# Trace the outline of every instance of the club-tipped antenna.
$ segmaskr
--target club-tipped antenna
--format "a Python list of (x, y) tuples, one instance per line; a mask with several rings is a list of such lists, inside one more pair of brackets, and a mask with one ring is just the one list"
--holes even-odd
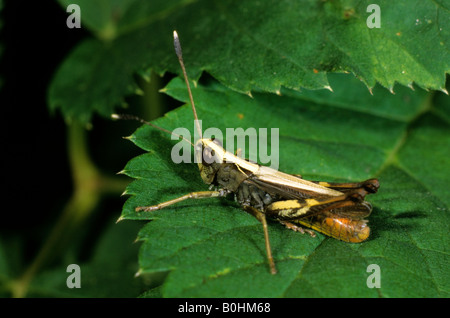
[(188, 78), (183, 60), (181, 46), (177, 32), (174, 30), (173, 34), (174, 38), (174, 46), (176, 54), (183, 72), (184, 77), (187, 87), (190, 100), (194, 116), (195, 124), (197, 131), (199, 135), (200, 139), (202, 139), (202, 134), (200, 126), (198, 120), (198, 118), (194, 102), (193, 97)]
[(114, 119), (127, 120), (134, 120), (152, 127), (184, 140), (193, 146), (195, 145), (189, 140), (182, 136), (163, 128), (149, 122), (137, 116), (129, 114), (113, 114), (110, 116)]

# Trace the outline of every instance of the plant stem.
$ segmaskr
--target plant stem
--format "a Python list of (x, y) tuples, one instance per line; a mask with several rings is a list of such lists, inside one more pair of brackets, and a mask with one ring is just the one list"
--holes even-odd
[(99, 171), (92, 161), (88, 153), (86, 130), (78, 123), (75, 122), (67, 126), (68, 148), (68, 153), (73, 182), (74, 186), (74, 190), (71, 197), (65, 206), (60, 216), (45, 242), (35, 258), (25, 271), (21, 277), (11, 283), (12, 297), (25, 297), (27, 293), (29, 285), (34, 277), (39, 271), (45, 265), (69, 242), (71, 237), (79, 230), (86, 219), (91, 215), (104, 193), (120, 193), (125, 188), (126, 184), (122, 179), (103, 176)]
[(152, 71), (149, 78), (145, 79), (146, 78), (141, 77), (139, 82), (143, 93), (140, 100), (139, 105), (141, 116), (147, 120), (152, 120), (157, 118), (163, 115), (166, 111), (164, 103), (162, 99), (162, 95), (159, 91), (162, 85), (160, 76)]

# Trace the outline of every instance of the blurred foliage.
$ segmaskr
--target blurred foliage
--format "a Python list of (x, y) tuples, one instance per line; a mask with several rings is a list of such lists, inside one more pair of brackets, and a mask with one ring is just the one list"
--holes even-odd
[[(444, 183), (449, 177), (449, 143), (450, 101), (445, 88), (445, 79), (450, 70), (450, 9), (444, 0), (381, 1), (381, 29), (369, 29), (366, 25), (368, 1), (345, 0), (269, 1), (149, 0), (58, 0), (64, 14), (68, 4), (80, 5), (82, 28), (90, 32), (65, 57), (48, 86), (47, 104), (50, 112), (62, 115), (66, 124), (66, 150), (72, 183), (72, 193), (54, 221), (36, 230), (46, 237), (31, 260), (23, 257), (28, 248), (18, 236), (2, 234), (0, 238), (0, 295), (20, 297), (160, 297), (256, 297), (448, 297), (450, 286), (446, 273), (448, 269), (449, 196)], [(366, 243), (352, 245), (318, 235), (314, 240), (271, 223), (269, 227), (272, 246), (279, 273), (276, 277), (268, 274), (261, 225), (230, 200), (205, 200), (184, 203), (150, 215), (136, 215), (133, 211), (137, 205), (158, 203), (186, 193), (205, 189), (194, 164), (173, 165), (169, 150), (174, 143), (169, 137), (146, 126), (139, 129), (128, 138), (148, 153), (133, 158), (139, 151), (125, 151), (118, 135), (129, 135), (134, 124), (116, 123), (107, 130), (99, 118), (107, 118), (121, 106), (150, 120), (158, 117), (181, 102), (187, 102), (186, 88), (178, 77), (167, 84), (171, 73), (182, 74), (173, 50), (172, 32), (175, 28), (179, 31), (188, 73), (196, 85), (194, 95), (204, 127), (280, 128), (280, 170), (318, 180), (359, 180), (377, 176), (381, 183), (380, 192), (367, 199), (375, 206), (370, 221), (372, 236)], [(184, 106), (157, 120), (157, 124), (167, 129), (186, 127), (192, 131), (192, 115), (188, 106)], [(107, 205), (109, 198), (119, 196), (125, 189), (130, 196), (123, 208), (121, 219), (154, 219), (144, 225), (136, 221), (113, 224), (121, 207)], [(82, 289), (66, 288), (67, 264), (80, 264), (82, 272)], [(367, 266), (374, 263), (381, 266), (381, 289), (370, 289), (366, 287)], [(41, 166), (24, 169), (10, 169), (16, 179), (38, 179)], [(114, 175), (113, 161), (122, 156), (132, 159), (122, 171), (136, 181)], [(26, 197), (22, 186), (15, 203)], [(132, 244), (137, 235), (142, 244)], [(6, 52), (11, 41), (2, 46)], [(165, 95), (156, 93), (164, 87)], [(102, 155), (101, 162), (92, 158)]]

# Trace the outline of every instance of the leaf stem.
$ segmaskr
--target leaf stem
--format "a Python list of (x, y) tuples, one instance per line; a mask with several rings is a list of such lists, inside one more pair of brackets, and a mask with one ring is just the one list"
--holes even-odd
[(161, 116), (165, 113), (164, 105), (162, 99), (162, 97), (159, 91), (162, 85), (161, 83), (161, 79), (153, 70), (150, 75), (149, 81), (142, 79), (141, 84), (142, 89), (144, 93), (141, 100), (140, 105), (144, 118), (151, 120), (155, 119)]
[(45, 242), (32, 262), (27, 268), (21, 277), (11, 283), (10, 286), (13, 297), (25, 297), (28, 291), (29, 286), (34, 276), (68, 244), (73, 236), (81, 227), (84, 222), (93, 212), (103, 194), (108, 193), (118, 193), (122, 192), (128, 182), (118, 177), (113, 178), (102, 175), (92, 161), (88, 153), (86, 130), (81, 124), (74, 122), (67, 126), (68, 148), (68, 153), (74, 188), (73, 192), (71, 197), (65, 206), (60, 216)]

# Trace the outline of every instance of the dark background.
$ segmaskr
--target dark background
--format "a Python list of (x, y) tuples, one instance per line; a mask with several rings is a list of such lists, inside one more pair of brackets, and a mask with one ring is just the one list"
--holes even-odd
[(4, 50), (1, 58), (2, 96), (1, 134), (3, 141), (2, 167), (4, 172), (2, 178), (3, 209), (0, 225), (1, 237), (6, 245), (11, 237), (21, 236), (26, 252), (23, 257), (28, 258), (33, 257), (42, 241), (44, 233), (40, 233), (44, 226), (50, 225), (69, 198), (72, 187), (66, 151), (66, 126), (60, 114), (50, 115), (46, 105), (47, 89), (53, 74), (65, 56), (77, 42), (87, 35), (83, 29), (69, 29), (65, 27), (65, 11), (53, 1), (45, 1), (29, 6), (20, 1), (7, 1), (2, 13), (3, 27), (1, 31), (1, 41)]
[[(7, 255), (15, 259), (14, 264), (22, 264), (21, 268), (14, 268), (16, 275), (20, 275), (36, 255), (70, 197), (73, 188), (67, 153), (66, 132), (67, 127), (60, 112), (50, 113), (47, 106), (47, 91), (53, 75), (66, 56), (83, 38), (91, 36), (86, 29), (70, 29), (66, 27), (67, 12), (54, 1), (26, 2), (6, 0), (1, 13), (3, 24), (0, 43), (4, 49), (0, 59), (0, 76), (2, 81), (1, 112), (2, 164), (2, 203), (0, 227), (0, 241), (11, 250), (21, 251), (16, 255)], [(105, 173), (113, 176), (124, 167), (128, 160), (142, 152), (128, 141), (121, 138), (131, 134), (138, 125), (134, 123), (121, 123), (94, 116), (91, 129), (88, 133), (89, 150), (95, 164)], [(90, 249), (104, 226), (104, 219), (118, 218), (125, 198), (119, 196), (105, 198), (90, 218), (83, 238), (86, 248), (82, 248), (81, 260), (89, 257)]]

